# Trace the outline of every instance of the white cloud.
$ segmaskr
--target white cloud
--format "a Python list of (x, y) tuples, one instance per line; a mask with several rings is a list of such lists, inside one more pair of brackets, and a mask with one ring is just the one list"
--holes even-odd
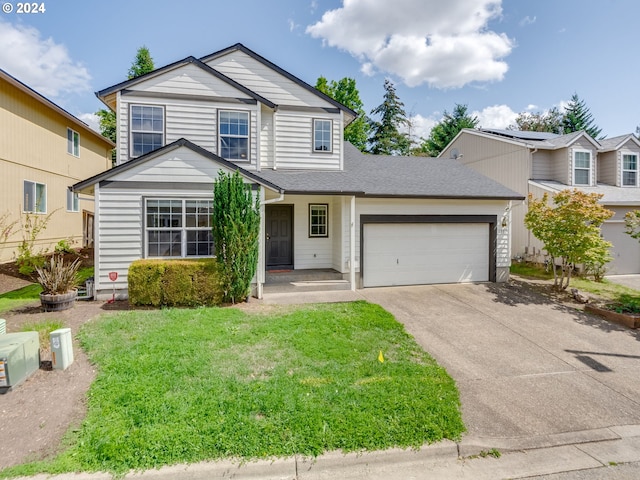
[(533, 111), (539, 108), (537, 105), (533, 104), (528, 104), (525, 110), (528, 111)]
[(322, 38), (325, 44), (347, 51), (363, 63), (364, 72), (372, 72), (374, 67), (381, 71), (397, 75), (410, 87), (426, 83), (437, 88), (461, 87), (472, 82), (501, 81), (509, 67), (502, 59), (511, 53), (513, 42), (505, 35), (488, 30), (488, 22), (501, 16), (501, 0), (450, 0), (445, 3), (439, 0), (344, 0), (342, 8), (326, 11), (320, 21), (307, 27), (306, 32), (316, 38)]
[(472, 112), (472, 116), (476, 116), (479, 121), (479, 127), (484, 128), (490, 128), (505, 129), (510, 125), (514, 124), (518, 114), (512, 110), (509, 106), (502, 104), (504, 105), (495, 105), (487, 107), (480, 111), (476, 111)]
[(0, 19), (0, 43), (3, 47), (0, 51), (0, 67), (41, 94), (48, 97), (58, 97), (63, 94), (90, 91), (90, 81), (91, 77), (87, 69), (79, 63), (72, 60), (65, 46), (57, 43), (51, 38), (44, 39), (36, 28), (19, 24), (15, 25)]
[(523, 18), (519, 23), (520, 26), (524, 26), (532, 24), (536, 22), (537, 18), (536, 16), (530, 17), (531, 16), (527, 16)]
[(440, 121), (432, 117), (424, 117), (419, 114), (410, 117), (409, 119), (411, 126), (410, 128), (406, 127), (400, 128), (403, 133), (408, 133), (413, 140), (420, 143), (420, 138), (427, 138), (429, 135), (432, 128)]
[(83, 113), (78, 115), (78, 118), (87, 124), (90, 128), (99, 133), (100, 133), (99, 121), (99, 117), (94, 113)]

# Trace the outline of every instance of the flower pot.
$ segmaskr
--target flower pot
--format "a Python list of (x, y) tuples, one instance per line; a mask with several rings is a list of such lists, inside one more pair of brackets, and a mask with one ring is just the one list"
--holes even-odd
[(62, 294), (48, 294), (42, 293), (40, 294), (41, 304), (46, 312), (62, 311), (73, 307), (77, 296), (77, 290), (73, 290)]

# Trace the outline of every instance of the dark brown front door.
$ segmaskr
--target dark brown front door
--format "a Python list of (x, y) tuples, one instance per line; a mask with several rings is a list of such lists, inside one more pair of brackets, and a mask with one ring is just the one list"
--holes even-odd
[(289, 205), (272, 205), (266, 207), (265, 217), (266, 237), (266, 263), (267, 269), (289, 268), (293, 268), (293, 237), (292, 230), (293, 206)]

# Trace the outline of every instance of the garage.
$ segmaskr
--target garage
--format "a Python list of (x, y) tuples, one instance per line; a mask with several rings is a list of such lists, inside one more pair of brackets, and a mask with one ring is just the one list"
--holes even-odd
[(607, 266), (607, 274), (637, 274), (640, 270), (640, 243), (635, 239), (625, 233), (625, 224), (622, 222), (605, 222), (601, 228), (604, 239), (612, 243), (613, 246), (610, 252), (612, 260)]
[(484, 218), (454, 218), (454, 221), (444, 222), (440, 218), (423, 217), (420, 222), (402, 221), (391, 223), (368, 222), (363, 218), (362, 233), (362, 283), (365, 287), (450, 283), (495, 281), (495, 257), (490, 246), (496, 243), (492, 232), (494, 223), (488, 221)]

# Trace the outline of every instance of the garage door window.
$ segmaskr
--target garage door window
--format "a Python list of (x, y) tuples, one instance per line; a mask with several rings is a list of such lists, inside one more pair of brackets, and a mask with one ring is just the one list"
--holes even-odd
[(311, 204), (309, 207), (309, 237), (328, 237), (328, 205), (322, 204)]

